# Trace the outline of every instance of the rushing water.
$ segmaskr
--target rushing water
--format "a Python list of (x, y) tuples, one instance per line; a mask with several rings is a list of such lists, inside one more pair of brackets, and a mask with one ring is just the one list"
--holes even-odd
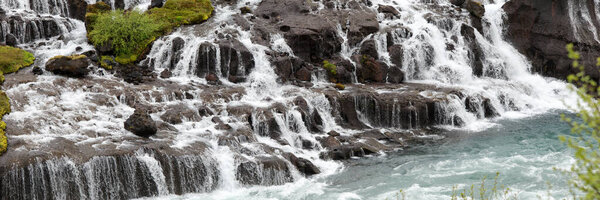
[(224, 190), (206, 194), (191, 194), (180, 196), (159, 197), (155, 199), (177, 199), (181, 200), (210, 199), (375, 199), (402, 199), (401, 189), (407, 199), (421, 199), (425, 200), (442, 199), (450, 199), (454, 185), (460, 191), (474, 184), (476, 193), (483, 177), (487, 177), (486, 188), (491, 189), (496, 173), (500, 173), (498, 180), (498, 188), (505, 186), (511, 189), (510, 196), (516, 195), (520, 199), (561, 199), (570, 195), (565, 176), (560, 170), (569, 168), (574, 161), (571, 150), (558, 140), (558, 136), (569, 132), (569, 126), (560, 120), (559, 111), (553, 111), (545, 114), (521, 118), (503, 119), (494, 122), (495, 126), (481, 132), (459, 131), (450, 131), (446, 133), (448, 137), (442, 141), (434, 141), (435, 145), (422, 145), (388, 155), (350, 161), (347, 166), (338, 173), (327, 177), (310, 180), (303, 180), (281, 186), (244, 188), (231, 191)]
[[(30, 101), (13, 102), (13, 112), (4, 118), (9, 126), (22, 127), (22, 133), (7, 132), (10, 141), (20, 141), (25, 147), (13, 151), (34, 152), (58, 138), (77, 143), (78, 147), (136, 148), (130, 133), (123, 129), (122, 123), (134, 110), (128, 99), (158, 108), (152, 117), (158, 120), (170, 105), (183, 105), (193, 109), (202, 104), (220, 112), (200, 120), (191, 118), (172, 126), (176, 131), (148, 141), (158, 143), (163, 142), (171, 148), (182, 150), (194, 143), (206, 143), (207, 154), (159, 159), (161, 155), (141, 151), (118, 160), (126, 169), (116, 172), (116, 158), (110, 156), (93, 158), (81, 167), (66, 157), (38, 164), (28, 170), (50, 168), (55, 171), (82, 172), (74, 175), (77, 184), (61, 183), (62, 173), (51, 174), (51, 183), (33, 179), (30, 190), (52, 188), (52, 197), (62, 197), (65, 188), (77, 188), (81, 195), (75, 197), (96, 199), (95, 195), (108, 188), (126, 196), (161, 195), (156, 199), (377, 199), (394, 198), (398, 190), (403, 189), (410, 199), (445, 199), (454, 185), (460, 188), (479, 183), (482, 177), (501, 173), (500, 182), (514, 188), (523, 199), (531, 199), (548, 191), (546, 181), (554, 186), (551, 195), (559, 197), (566, 194), (566, 188), (553, 167), (565, 168), (573, 162), (565, 146), (557, 141), (557, 134), (568, 132), (568, 127), (558, 121), (558, 112), (548, 111), (564, 108), (562, 100), (569, 101), (572, 96), (565, 88), (565, 82), (530, 73), (530, 63), (503, 36), (505, 14), (501, 8), (506, 0), (484, 1), (486, 9), (482, 34), (475, 30), (472, 39), (463, 38), (462, 24), (471, 25), (467, 12), (445, 13), (437, 9), (454, 8), (445, 0), (373, 0), (373, 11), (378, 4), (398, 7), (401, 18), (389, 19), (379, 14), (380, 29), (406, 27), (412, 34), (393, 35), (393, 43), (404, 46), (403, 69), (409, 82), (456, 88), (480, 102), (487, 98), (501, 119), (486, 119), (479, 103), (477, 113), (467, 111), (465, 97), (424, 90), (420, 95), (445, 100), (437, 108), (443, 110), (445, 124), (453, 124), (456, 116), (467, 124), (462, 129), (449, 128), (446, 139), (432, 138), (433, 143), (386, 155), (343, 162), (319, 159), (319, 153), (324, 150), (315, 139), (331, 130), (350, 135), (361, 131), (343, 128), (330, 111), (335, 109), (323, 94), (313, 90), (279, 83), (269, 56), (270, 51), (294, 54), (280, 33), (271, 34), (269, 41), (255, 42), (253, 32), (230, 24), (241, 7), (248, 6), (254, 9), (260, 6), (260, 0), (241, 0), (235, 5), (217, 5), (214, 16), (204, 24), (179, 28), (170, 35), (156, 40), (145, 62), (151, 62), (157, 74), (168, 68), (173, 72), (173, 77), (159, 80), (178, 86), (187, 96), (184, 100), (168, 87), (148, 85), (134, 86), (110, 75), (93, 75), (81, 81), (46, 73), (30, 83), (4, 88), (11, 98), (18, 99), (25, 94)], [(19, 37), (20, 46), (35, 53), (39, 67), (55, 55), (78, 54), (94, 48), (86, 42), (84, 22), (69, 18), (65, 0), (37, 0), (35, 6), (20, 0), (0, 1), (0, 7), (10, 10), (7, 15), (23, 15), (17, 26), (9, 27), (7, 22), (1, 22), (2, 38), (10, 33)], [(236, 179), (238, 165), (261, 155), (272, 155), (263, 146), (293, 153), (314, 163), (323, 172), (310, 178), (302, 177), (296, 169), (291, 172), (293, 182), (278, 186), (245, 186)], [(244, 63), (240, 71), (254, 67), (246, 73), (234, 74), (247, 79), (240, 83), (229, 82), (227, 76), (231, 75), (217, 67), (215, 72), (231, 90), (219, 90), (203, 85), (208, 82), (196, 70), (209, 66), (200, 66), (204, 55), (225, 56), (243, 61), (251, 60), (253, 64)], [(216, 129), (212, 116), (219, 117), (236, 129), (253, 127), (254, 142), (243, 144), (249, 152), (240, 152), (240, 147), (219, 144), (220, 136), (230, 133)], [(298, 95), (306, 98), (311, 111), (319, 113), (323, 120), (323, 130), (318, 133), (310, 133), (292, 102)], [(275, 116), (276, 124), (281, 127), (281, 138), (290, 145), (284, 145), (261, 132), (260, 110)], [(340, 56), (347, 58), (358, 52), (360, 45), (350, 45), (347, 34), (339, 23), (337, 33), (343, 41)], [(381, 60), (390, 64), (390, 54), (385, 47), (388, 38), (380, 31), (365, 38), (375, 38)], [(470, 43), (479, 46), (484, 67), (481, 75), (475, 75)], [(219, 42), (219, 32), (234, 37), (238, 42), (223, 45), (241, 45), (235, 53), (221, 54), (226, 52)], [(253, 109), (251, 120), (228, 114), (228, 108), (247, 106)], [(363, 122), (370, 125), (363, 101), (357, 97), (355, 107)], [(145, 187), (157, 189), (151, 193), (137, 195), (128, 180)], [(146, 8), (150, 0), (126, 0), (123, 6)], [(311, 82), (319, 89), (331, 86), (326, 80), (315, 73)], [(286, 111), (284, 115), (265, 108), (281, 103)], [(588, 17), (572, 19), (574, 27), (585, 27)], [(56, 30), (43, 35), (39, 24), (57, 26)], [(313, 149), (303, 149), (301, 138), (317, 145)], [(177, 167), (180, 183), (172, 183), (175, 175), (166, 173)], [(214, 66), (227, 65), (227, 59), (215, 58)], [(185, 42), (178, 51), (173, 50), (176, 38)], [(195, 164), (206, 171), (207, 178), (193, 170)], [(372, 127), (391, 130), (403, 128), (399, 122), (391, 127)], [(170, 196), (177, 189), (182, 192), (207, 192)], [(222, 93), (224, 97), (207, 98), (209, 92)], [(320, 10), (314, 12), (328, 12), (321, 1), (316, 1)], [(289, 179), (261, 181), (265, 183), (283, 183)], [(182, 164), (174, 167), (160, 164), (165, 161)], [(21, 182), (23, 176), (13, 172), (14, 181)], [(245, 59), (239, 49), (247, 49), (249, 60)], [(373, 88), (379, 93), (402, 92)], [(145, 170), (141, 176), (131, 172), (137, 168)], [(127, 174), (125, 183), (116, 179)], [(587, 32), (575, 28), (577, 36)], [(18, 188), (9, 192), (28, 193)], [(348, 87), (370, 87), (363, 84)], [(456, 48), (448, 51), (449, 44)], [(582, 5), (573, 4), (575, 10)]]

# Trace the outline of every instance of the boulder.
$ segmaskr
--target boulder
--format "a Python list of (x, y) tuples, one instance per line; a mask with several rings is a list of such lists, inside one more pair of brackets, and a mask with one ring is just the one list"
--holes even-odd
[(85, 20), (85, 16), (88, 3), (84, 0), (68, 0), (68, 1), (69, 17), (77, 19), (83, 21)]
[(398, 10), (392, 6), (386, 5), (379, 5), (378, 10), (379, 13), (391, 14), (395, 16), (398, 16), (400, 14)]
[(372, 39), (365, 41), (361, 46), (360, 51), (359, 51), (361, 55), (366, 55), (370, 56), (374, 58), (379, 58), (378, 52), (377, 50), (376, 43), (374, 39)]
[(462, 6), (465, 2), (465, 0), (450, 0), (450, 3), (456, 6)]
[(168, 78), (172, 77), (172, 73), (169, 69), (165, 69), (160, 73), (160, 77), (164, 79), (168, 79)]
[(33, 74), (38, 75), (42, 75), (43, 73), (43, 71), (40, 67), (36, 66), (34, 68), (33, 66), (32, 72)]
[(157, 126), (155, 122), (144, 108), (136, 108), (133, 115), (130, 116), (124, 123), (125, 129), (141, 137), (149, 137), (155, 135), (157, 131)]
[(296, 169), (304, 175), (307, 176), (315, 175), (320, 173), (320, 169), (316, 166), (310, 161), (304, 158), (300, 158), (291, 153), (285, 153), (283, 155), (290, 163), (296, 167)]
[(76, 55), (74, 56), (59, 56), (52, 58), (47, 62), (45, 67), (47, 71), (60, 75), (77, 78), (81, 78), (86, 76), (90, 71), (88, 68), (91, 63), (89, 59), (84, 55)]
[(391, 83), (395, 83), (395, 84), (404, 82), (404, 78), (405, 76), (404, 72), (399, 68), (401, 67), (397, 67), (393, 66), (395, 67), (390, 67), (388, 71), (387, 82)]
[(178, 105), (174, 105), (168, 106), (165, 110), (167, 111), (162, 115), (160, 117), (162, 120), (171, 124), (179, 124), (183, 122), (183, 119), (198, 121), (201, 119), (201, 118), (194, 109), (190, 108), (184, 104), (176, 104)]
[(464, 7), (473, 15), (479, 18), (481, 18), (484, 16), (485, 12), (485, 8), (481, 1), (479, 0), (466, 0)]
[(164, 0), (152, 0), (150, 5), (149, 8), (149, 9), (158, 7), (162, 7), (164, 3)]
[(374, 82), (377, 83), (382, 83), (386, 81), (387, 74), (388, 72), (388, 68), (387, 64), (378, 61), (374, 58), (370, 56), (366, 55), (357, 55), (353, 57), (356, 63), (360, 63), (357, 68), (357, 77), (359, 82), (364, 83)]

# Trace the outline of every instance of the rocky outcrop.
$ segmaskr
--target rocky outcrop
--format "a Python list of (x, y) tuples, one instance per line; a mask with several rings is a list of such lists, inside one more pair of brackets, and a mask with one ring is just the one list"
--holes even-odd
[[(196, 75), (200, 77), (205, 77), (209, 74), (219, 74), (223, 77), (232, 80), (232, 82), (243, 82), (246, 76), (249, 75), (255, 64), (252, 53), (238, 40), (233, 39), (231, 40), (221, 40), (216, 45), (208, 42), (204, 43), (200, 46), (198, 51)], [(216, 66), (219, 62), (220, 66)]]
[(598, 6), (592, 0), (574, 1), (566, 1), (554, 0), (550, 1), (538, 0), (511, 0), (503, 6), (508, 18), (506, 23), (508, 27), (507, 32), (507, 37), (511, 40), (513, 45), (532, 62), (532, 71), (548, 76), (554, 77), (565, 80), (568, 75), (577, 72), (570, 66), (572, 61), (567, 57), (567, 53), (565, 48), (567, 44), (572, 43), (575, 45), (575, 49), (581, 52), (583, 58), (580, 62), (587, 66), (586, 73), (596, 79), (600, 78), (600, 75), (596, 69), (591, 67), (596, 65), (596, 58), (600, 53), (600, 45), (594, 38), (596, 33), (591, 32), (592, 28), (596, 30), (600, 29), (600, 23), (594, 14), (590, 16), (591, 21), (584, 21), (584, 24), (577, 25), (571, 20), (582, 21), (580, 12), (570, 14), (569, 8), (569, 4), (573, 4), (573, 9), (580, 10), (585, 9), (590, 13), (595, 13), (594, 6)]
[(85, 77), (90, 71), (88, 68), (91, 63), (87, 56), (83, 55), (78, 55), (74, 56), (58, 56), (51, 59), (47, 62), (45, 67), (47, 71), (49, 71), (53, 73), (70, 77), (79, 78)]
[(124, 123), (124, 128), (129, 131), (141, 137), (149, 137), (154, 135), (157, 131), (157, 127), (155, 122), (152, 118), (148, 113), (148, 111), (142, 108), (136, 108), (134, 114), (129, 117)]
[[(0, 26), (0, 42), (23, 44), (24, 43), (29, 43), (39, 39), (47, 39), (64, 34), (74, 29), (74, 23), (69, 19), (61, 18), (53, 16), (39, 16), (28, 13), (17, 13), (19, 14), (4, 15), (0, 15), (0, 23), (8, 25), (6, 26)], [(62, 26), (66, 30), (61, 29)]]

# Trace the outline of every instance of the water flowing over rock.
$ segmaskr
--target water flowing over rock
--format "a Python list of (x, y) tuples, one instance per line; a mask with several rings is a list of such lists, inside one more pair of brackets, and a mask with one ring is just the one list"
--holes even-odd
[[(561, 78), (570, 72), (564, 50), (565, 43), (574, 42), (587, 58), (600, 47), (596, 31), (599, 12), (591, 1), (482, 0), (429, 0), (425, 1), (377, 0), (326, 0), (316, 1), (294, 0), (213, 0), (215, 13), (204, 23), (180, 27), (154, 41), (144, 59), (135, 64), (115, 65), (113, 69), (99, 67), (98, 61), (104, 59), (87, 40), (84, 21), (85, 6), (98, 0), (5, 0), (0, 3), (0, 43), (9, 43), (35, 53), (38, 68), (24, 73), (7, 74), (2, 88), (10, 98), (12, 112), (4, 117), (9, 144), (8, 151), (0, 157), (0, 199), (124, 199), (193, 193), (228, 192), (255, 186), (267, 187), (298, 181), (312, 181), (339, 171), (346, 162), (337, 161), (401, 150), (411, 146), (445, 139), (444, 129), (479, 130), (493, 126), (498, 118), (521, 112), (528, 114), (564, 108), (563, 100), (570, 101), (573, 95), (566, 90), (564, 81), (534, 75), (530, 71)], [(166, 1), (142, 0), (105, 0), (114, 9), (146, 9), (162, 6)], [(75, 61), (60, 56), (81, 55), (88, 58)], [(75, 79), (56, 75), (57, 73), (81, 78)]]
[[(512, 0), (505, 4), (503, 8), (506, 12), (508, 29), (507, 33), (508, 37), (519, 51), (529, 58), (532, 62), (532, 70), (541, 74), (554, 77), (561, 79), (565, 79), (569, 74), (577, 72), (571, 66), (571, 60), (566, 57), (566, 53), (565, 46), (570, 43), (575, 44), (575, 49), (582, 52), (582, 63), (586, 66), (593, 66), (597, 63), (595, 58), (600, 54), (600, 49), (597, 43), (600, 41), (598, 31), (600, 27), (597, 2), (592, 0), (562, 1)], [(600, 78), (598, 71), (588, 67), (586, 73), (597, 79)]]

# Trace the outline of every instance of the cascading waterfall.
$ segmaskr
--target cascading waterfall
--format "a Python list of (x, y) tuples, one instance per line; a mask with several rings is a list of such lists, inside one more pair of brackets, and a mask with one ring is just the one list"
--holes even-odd
[[(230, 192), (255, 185), (270, 186), (294, 182), (307, 182), (336, 173), (343, 167), (341, 163), (323, 158), (323, 153), (338, 153), (329, 150), (322, 142), (332, 130), (346, 138), (374, 130), (378, 135), (423, 129), (434, 126), (459, 127), (469, 130), (482, 130), (493, 125), (493, 117), (530, 115), (563, 108), (563, 99), (570, 96), (563, 82), (530, 73), (531, 63), (504, 39), (504, 0), (486, 1), (481, 31), (474, 28), (467, 12), (455, 9), (447, 0), (372, 0), (372, 10), (385, 5), (399, 8), (399, 17), (391, 18), (382, 13), (376, 14), (381, 29), (355, 42), (348, 27), (351, 21), (335, 24), (333, 34), (341, 40), (338, 55), (355, 67), (358, 63), (351, 59), (361, 50), (363, 44), (373, 39), (379, 60), (391, 66), (399, 61), (408, 83), (400, 86), (360, 84), (356, 70), (351, 72), (349, 91), (334, 90), (321, 69), (310, 72), (310, 87), (281, 83), (274, 58), (283, 55), (295, 60), (301, 58), (294, 50), (283, 32), (266, 33), (259, 37), (253, 30), (257, 25), (242, 26), (231, 22), (237, 20), (239, 9), (246, 6), (256, 10), (261, 0), (242, 0), (234, 4), (216, 4), (214, 16), (203, 24), (178, 28), (174, 32), (155, 41), (146, 59), (140, 62), (159, 74), (169, 70), (173, 77), (157, 78), (157, 83), (137, 85), (125, 83), (104, 70), (83, 80), (67, 79), (46, 73), (24, 84), (6, 86), (6, 91), (12, 100), (12, 112), (3, 118), (9, 125), (9, 142), (20, 146), (9, 160), (30, 151), (47, 150), (51, 155), (41, 154), (33, 160), (0, 166), (0, 189), (1, 199), (118, 199), (191, 193)], [(55, 55), (80, 54), (94, 49), (87, 42), (84, 22), (69, 18), (70, 11), (66, 0), (35, 0), (30, 6), (29, 1), (5, 0), (0, 3), (0, 7), (8, 11), (7, 16), (27, 16), (20, 20), (0, 17), (0, 42), (4, 42), (9, 33), (19, 39), (19, 46), (34, 52), (39, 66)], [(159, 133), (150, 139), (135, 138), (121, 126), (137, 105), (149, 106), (152, 118), (158, 121)], [(569, 3), (576, 37), (590, 24), (592, 14), (600, 15), (583, 4)], [(331, 9), (345, 11), (352, 3), (334, 1), (331, 5), (318, 0), (311, 13), (327, 13)], [(149, 0), (125, 0), (124, 9), (148, 9)], [(391, 45), (402, 46), (402, 55), (397, 57), (388, 50)], [(297, 167), (315, 164), (320, 173)], [(348, 154), (355, 156), (367, 154), (363, 148)], [(215, 75), (219, 82), (206, 80), (209, 75)], [(598, 41), (596, 29), (589, 29), (595, 36), (593, 40)], [(109, 4), (116, 8), (116, 0), (110, 0)], [(312, 172), (318, 178), (305, 178)], [(65, 148), (59, 149), (51, 146), (57, 144)]]

